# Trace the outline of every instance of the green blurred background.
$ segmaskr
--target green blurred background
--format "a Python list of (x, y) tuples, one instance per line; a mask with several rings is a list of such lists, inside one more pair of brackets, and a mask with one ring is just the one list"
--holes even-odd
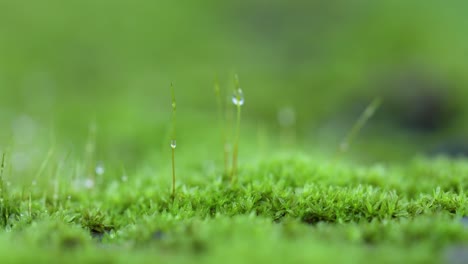
[(376, 97), (383, 98), (383, 105), (361, 133), (348, 155), (350, 159), (368, 161), (402, 160), (440, 148), (442, 153), (464, 152), (468, 117), (465, 101), (467, 90), (468, 18), (466, 1), (393, 1), (347, 1), (343, 0), (287, 1), (182, 1), (118, 0), (20, 1), (0, 1), (0, 148), (19, 152), (18, 163), (38, 163), (53, 144), (80, 155), (88, 137), (90, 124), (96, 124), (100, 160), (118, 160), (130, 168), (145, 160), (151, 160), (167, 147), (168, 129), (170, 122), (170, 83), (174, 82), (178, 103), (178, 134), (181, 148), (188, 145), (187, 156), (210, 157), (210, 151), (219, 147), (220, 140), (213, 81), (217, 75), (226, 94), (231, 92), (234, 73), (238, 73), (246, 98), (243, 114), (243, 157), (274, 152), (283, 129), (278, 123), (278, 113), (286, 111), (295, 120), (289, 129), (297, 136), (292, 150), (319, 153), (326, 158), (333, 154), (362, 111)]

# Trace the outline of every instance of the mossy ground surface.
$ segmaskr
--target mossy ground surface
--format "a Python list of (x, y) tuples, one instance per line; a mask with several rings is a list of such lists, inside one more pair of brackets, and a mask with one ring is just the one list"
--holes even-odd
[(376, 263), (398, 262), (403, 263), (461, 263), (468, 242), (467, 211), (468, 163), (444, 159), (415, 159), (406, 165), (387, 165), (359, 166), (338, 162), (316, 162), (313, 157), (302, 154), (285, 155), (242, 164), (236, 183), (230, 184), (217, 169), (192, 169), (190, 176), (185, 176), (178, 182), (176, 199), (171, 199), (169, 174), (146, 170), (120, 177), (101, 175), (92, 187), (86, 187), (86, 179), (69, 177), (51, 179), (50, 184), (40, 179), (34, 185), (18, 187), (9, 182), (4, 191), (1, 210), (3, 231), (0, 236), (2, 260), (8, 262), (36, 261), (70, 263), (106, 262), (117, 263), (159, 261), (166, 262), (255, 263), (259, 261), (276, 263), (335, 262), (360, 263), (371, 260)]
[[(254, 0), (242, 1), (67, 0), (19, 1), (0, 1), (0, 155), (6, 154), (0, 194), (0, 263), (397, 263), (468, 263), (468, 159), (454, 157), (453, 153), (468, 155), (467, 61), (468, 35), (466, 31), (468, 1), (340, 1), (319, 0), (311, 1)], [(236, 114), (230, 100), (234, 73), (238, 74), (245, 97), (240, 131), (239, 168), (235, 183), (231, 183), (224, 168), (222, 115), (227, 139), (232, 142)], [(382, 98), (382, 105), (355, 138), (346, 154), (335, 154), (364, 109), (375, 98)], [(171, 199), (171, 81), (177, 98), (176, 197)], [(227, 114), (218, 112), (213, 83), (217, 73)]]

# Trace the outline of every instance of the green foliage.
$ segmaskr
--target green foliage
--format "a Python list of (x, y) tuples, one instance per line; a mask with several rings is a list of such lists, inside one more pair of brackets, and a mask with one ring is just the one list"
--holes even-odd
[[(327, 1), (209, 1), (207, 5), (194, 1), (111, 1), (70, 1), (50, 1), (0, 1), (0, 151), (3, 155), (0, 170), (0, 263), (7, 263), (333, 263), (451, 263), (457, 250), (467, 252), (468, 234), (465, 218), (468, 214), (468, 162), (464, 159), (426, 157), (428, 148), (466, 133), (468, 112), (465, 104), (468, 62), (464, 56), (468, 42), (466, 27), (466, 2), (459, 7), (434, 0), (425, 1), (424, 6), (408, 1)], [(380, 103), (375, 100), (361, 116), (353, 110), (381, 93), (385, 104), (385, 86), (402, 76), (409, 76), (409, 86), (428, 84), (448, 93), (455, 108), (459, 107), (453, 126), (428, 134), (411, 133), (387, 123), (386, 119), (370, 118)], [(220, 115), (216, 116), (208, 79), (215, 72), (233, 68), (239, 69), (248, 92), (248, 104), (232, 106), (232, 99), (242, 100), (238, 78), (234, 84), (234, 97), (225, 105), (221, 87), (233, 87), (221, 83), (214, 86)], [(294, 144), (286, 150), (282, 148), (277, 119), (278, 110), (286, 105), (294, 109)], [(354, 145), (336, 161), (331, 156), (348, 130), (343, 146)], [(177, 111), (177, 186), (175, 182), (175, 149), (169, 150), (169, 140), (176, 140), (175, 125)], [(174, 89), (154, 89), (166, 86), (170, 79), (178, 81), (176, 110)], [(213, 123), (222, 122), (222, 143)], [(439, 108), (436, 99), (429, 101), (429, 108)], [(395, 101), (407, 95), (396, 91)], [(225, 178), (230, 176), (236, 184), (227, 184)], [(172, 108), (168, 107), (168, 98), (172, 99)]]
[[(386, 166), (362, 167), (340, 164), (315, 164), (310, 157), (301, 155), (288, 157), (283, 156), (241, 168), (238, 183), (234, 186), (226, 185), (218, 173), (206, 176), (198, 182), (181, 183), (177, 196), (172, 201), (164, 180), (142, 172), (131, 176), (125, 181), (109, 178), (90, 192), (83, 189), (77, 193), (71, 185), (65, 185), (61, 191), (74, 197), (60, 196), (56, 207), (52, 200), (53, 192), (36, 191), (32, 193), (32, 214), (27, 213), (29, 200), (21, 194), (21, 189), (14, 185), (9, 193), (11, 204), (2, 226), (12, 231), (0, 234), (0, 242), (4, 255), (9, 247), (7, 241), (13, 236), (20, 241), (20, 247), (31, 247), (35, 250), (46, 249), (46, 253), (34, 252), (44, 259), (50, 259), (62, 248), (84, 253), (73, 261), (124, 260), (128, 257), (165, 259), (178, 262), (193, 258), (199, 261), (210, 259), (214, 264), (225, 256), (232, 256), (232, 262), (245, 261), (252, 263), (257, 260), (302, 262), (301, 260), (333, 262), (347, 260), (342, 256), (333, 254), (333, 250), (340, 250), (360, 261), (379, 253), (379, 262), (393, 261), (414, 262), (427, 261), (431, 263), (443, 258), (452, 245), (468, 243), (468, 232), (460, 218), (468, 214), (466, 190), (468, 166), (462, 161), (416, 159), (407, 166)], [(112, 256), (97, 254), (98, 247), (114, 248)], [(9, 253), (14, 260), (25, 260), (25, 255)], [(366, 250), (371, 245), (374, 251)]]

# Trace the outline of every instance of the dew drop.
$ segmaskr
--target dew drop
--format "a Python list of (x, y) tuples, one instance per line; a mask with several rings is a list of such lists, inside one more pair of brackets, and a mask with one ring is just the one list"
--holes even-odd
[(172, 149), (175, 149), (177, 147), (177, 143), (176, 140), (171, 140), (171, 145), (170, 145)]
[(232, 101), (234, 105), (238, 106), (242, 106), (243, 105), (245, 101), (242, 89), (240, 88), (238, 88), (234, 93), (232, 97)]
[(122, 182), (127, 182), (128, 181), (128, 177), (125, 175), (124, 174), (121, 178)]
[(98, 175), (103, 175), (105, 171), (105, 170), (104, 166), (102, 164), (98, 164), (100, 165), (97, 165), (95, 169), (95, 173)]
[(84, 183), (84, 186), (88, 189), (92, 189), (94, 186), (94, 180), (90, 179), (86, 179)]

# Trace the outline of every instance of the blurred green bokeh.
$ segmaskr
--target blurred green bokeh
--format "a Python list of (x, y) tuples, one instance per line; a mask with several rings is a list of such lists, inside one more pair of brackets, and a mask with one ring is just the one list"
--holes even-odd
[[(31, 119), (41, 126), (33, 131), (46, 138), (54, 131), (53, 137), (65, 142), (85, 142), (89, 124), (95, 120), (103, 130), (103, 145), (113, 146), (118, 142), (130, 148), (163, 142), (170, 114), (169, 83), (174, 82), (178, 95), (179, 116), (189, 121), (181, 124), (181, 137), (188, 139), (193, 129), (212, 131), (216, 126), (216, 105), (213, 93), (213, 80), (218, 76), (225, 91), (231, 92), (233, 73), (238, 73), (246, 96), (245, 119), (247, 123), (264, 125), (267, 131), (276, 131), (278, 110), (288, 107), (295, 110), (299, 138), (317, 147), (321, 141), (337, 143), (368, 103), (376, 96), (384, 97), (383, 114), (375, 119), (377, 133), (370, 133), (368, 138), (380, 137), (382, 145), (391, 136), (402, 144), (389, 144), (387, 152), (399, 148), (409, 142), (435, 144), (434, 138), (459, 137), (466, 132), (467, 109), (463, 98), (467, 96), (468, 44), (467, 1), (347, 1), (343, 0), (287, 1), (168, 1), (80, 0), (48, 1), (0, 1), (0, 119), (2, 126), (0, 146), (11, 145), (17, 131), (31, 130)], [(421, 118), (455, 119), (450, 123), (441, 125), (433, 134), (414, 137), (398, 130), (389, 132), (387, 124), (388, 116), (402, 115), (401, 120), (406, 120), (405, 114), (414, 110), (414, 106), (425, 111)], [(399, 87), (401, 78), (410, 85)], [(252, 124), (251, 135), (255, 136), (256, 126)], [(426, 98), (430, 98), (431, 106), (425, 107)], [(395, 108), (404, 109), (403, 113), (393, 112)], [(457, 112), (446, 115), (446, 108)]]

